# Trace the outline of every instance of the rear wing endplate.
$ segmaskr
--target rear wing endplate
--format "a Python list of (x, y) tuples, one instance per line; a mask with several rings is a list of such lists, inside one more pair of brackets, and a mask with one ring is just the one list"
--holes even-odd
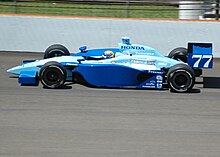
[(188, 57), (187, 61), (190, 66), (194, 68), (212, 68), (213, 64), (213, 60), (212, 47), (212, 43), (188, 43)]

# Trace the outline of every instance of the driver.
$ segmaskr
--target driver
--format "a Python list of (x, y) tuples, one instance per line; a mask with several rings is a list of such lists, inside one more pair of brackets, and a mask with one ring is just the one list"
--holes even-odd
[(115, 56), (114, 52), (110, 50), (108, 50), (104, 52), (102, 56), (104, 59), (108, 59), (116, 57)]

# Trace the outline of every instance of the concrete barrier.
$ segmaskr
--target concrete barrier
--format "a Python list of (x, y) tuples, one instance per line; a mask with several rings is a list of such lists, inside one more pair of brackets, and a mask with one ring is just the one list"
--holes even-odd
[(151, 46), (155, 48), (163, 54), (168, 55), (169, 51), (176, 47), (182, 46), (186, 47), (188, 41), (205, 42), (212, 42), (214, 45), (214, 57), (220, 57), (220, 45), (219, 41), (220, 33), (220, 22), (196, 22), (184, 21), (180, 22), (176, 21), (165, 21), (143, 20), (117, 19), (73, 18), (43, 17), (21, 16), (11, 16), (0, 16), (0, 51), (24, 51), (43, 52), (50, 44), (59, 43), (64, 45), (72, 52), (76, 52), (80, 46), (85, 45), (89, 48), (106, 47), (117, 47), (118, 42), (120, 42), (122, 36), (129, 36), (132, 42)]

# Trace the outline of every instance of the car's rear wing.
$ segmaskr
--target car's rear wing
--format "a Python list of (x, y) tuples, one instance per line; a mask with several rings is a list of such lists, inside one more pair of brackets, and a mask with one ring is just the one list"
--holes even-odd
[(213, 60), (212, 47), (212, 43), (188, 43), (188, 61), (187, 61), (190, 66), (194, 68), (212, 68), (213, 64)]

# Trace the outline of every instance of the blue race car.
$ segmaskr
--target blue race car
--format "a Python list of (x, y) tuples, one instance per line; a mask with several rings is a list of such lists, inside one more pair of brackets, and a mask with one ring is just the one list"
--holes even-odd
[(44, 55), (44, 59), (40, 60), (35, 60), (23, 61), (22, 65), (14, 67), (8, 70), (9, 73), (19, 75), (18, 82), (22, 85), (38, 85), (40, 81), (45, 88), (60, 88), (67, 82), (71, 82), (78, 83), (95, 87), (114, 88), (164, 89), (162, 88), (168, 87), (173, 92), (187, 92), (191, 90), (195, 83), (195, 77), (202, 75), (202, 68), (212, 68), (213, 61), (212, 48), (212, 43), (188, 43), (188, 49), (184, 48), (177, 48), (169, 53), (168, 57), (165, 57), (156, 50), (147, 46), (136, 44), (132, 44), (129, 37), (123, 37), (122, 42), (118, 44), (118, 48), (104, 48), (87, 50), (87, 46), (79, 47), (80, 52), (71, 54), (69, 53), (68, 49), (61, 45), (55, 44), (47, 48)]

